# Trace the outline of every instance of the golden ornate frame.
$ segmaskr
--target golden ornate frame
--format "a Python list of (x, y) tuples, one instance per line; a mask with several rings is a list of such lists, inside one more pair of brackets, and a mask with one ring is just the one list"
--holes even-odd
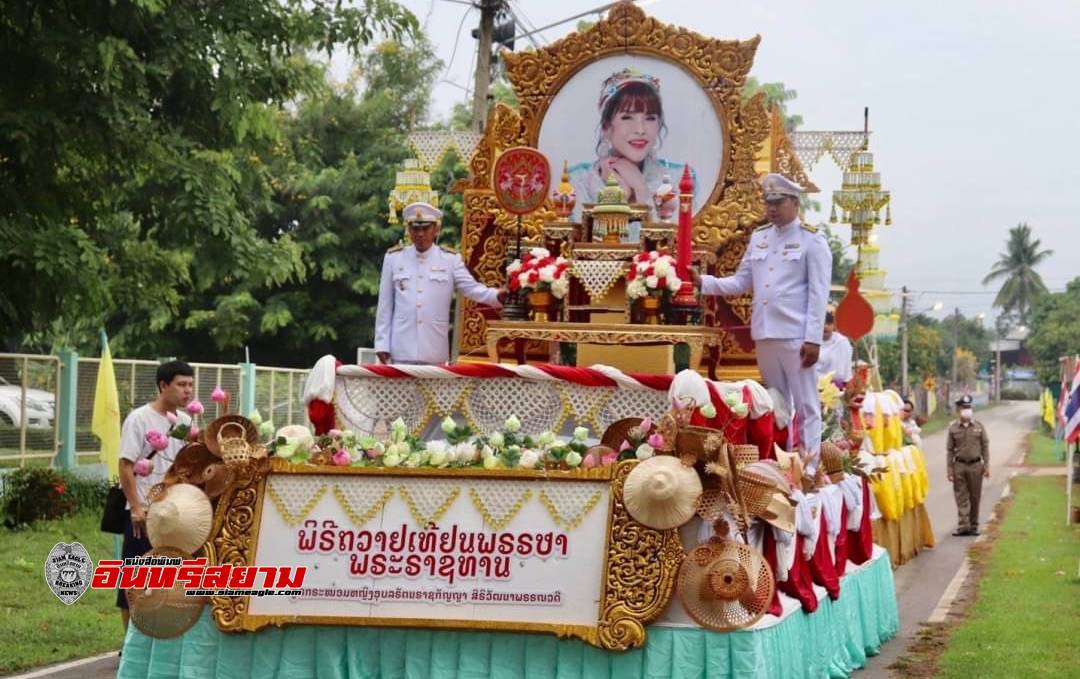
[(637, 462), (586, 470), (562, 471), (525, 470), (358, 468), (291, 464), (275, 458), (268, 467), (248, 463), (239, 468), (236, 481), (218, 502), (212, 534), (205, 547), (209, 562), (216, 565), (228, 563), (238, 566), (255, 565), (259, 526), (265, 501), (268, 474), (367, 475), (402, 477), (511, 478), (609, 481), (611, 491), (608, 512), (607, 550), (596, 626), (585, 626), (522, 622), (318, 616), (267, 616), (248, 613), (248, 597), (214, 597), (211, 602), (213, 618), (220, 629), (227, 632), (256, 631), (266, 627), (290, 624), (309, 624), (539, 632), (552, 633), (560, 637), (576, 637), (607, 650), (624, 650), (644, 645), (647, 625), (661, 615), (672, 598), (684, 551), (677, 530), (657, 531), (635, 522), (627, 513), (622, 497), (624, 481)]
[[(551, 99), (574, 74), (595, 59), (622, 53), (635, 53), (675, 62), (696, 79), (713, 102), (724, 134), (724, 156), (720, 176), (709, 197), (694, 219), (694, 243), (718, 253), (718, 270), (721, 274), (735, 271), (753, 229), (764, 220), (764, 208), (754, 166), (757, 155), (771, 131), (771, 121), (761, 93), (744, 103), (741, 95), (761, 36), (744, 41), (713, 39), (679, 27), (667, 25), (649, 17), (631, 2), (622, 2), (611, 9), (606, 18), (585, 31), (571, 35), (535, 52), (504, 53), (508, 76), (520, 103), (517, 111), (499, 103), (490, 111), (484, 135), (470, 161), (471, 176), (464, 188), (463, 258), (479, 279), (493, 286), (503, 283), (507, 243), (517, 227), (516, 218), (499, 210), (491, 185), (491, 170), (499, 152), (514, 146), (537, 146), (542, 120)], [(461, 355), (482, 354), (485, 347), (485, 323), (474, 303), (463, 299), (459, 313)], [(543, 224), (555, 218), (551, 210), (543, 210), (523, 218), (523, 235), (530, 240), (539, 240)], [(749, 297), (717, 305), (727, 309), (724, 320), (749, 322)], [(753, 359), (753, 352), (735, 342), (726, 358)], [(716, 320), (716, 308), (712, 308), (705, 321)]]

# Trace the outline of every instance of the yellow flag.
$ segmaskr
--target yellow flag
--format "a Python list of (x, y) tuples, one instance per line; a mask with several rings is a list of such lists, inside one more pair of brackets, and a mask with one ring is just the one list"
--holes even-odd
[(95, 390), (91, 431), (101, 440), (100, 458), (105, 464), (110, 478), (118, 477), (118, 469), (121, 432), (120, 407), (114, 369), (107, 338), (103, 330), (102, 335), (102, 352)]
[(1056, 425), (1056, 416), (1054, 406), (1054, 399), (1049, 389), (1046, 389), (1043, 394), (1042, 400), (1043, 404), (1043, 419), (1051, 430), (1054, 430)]

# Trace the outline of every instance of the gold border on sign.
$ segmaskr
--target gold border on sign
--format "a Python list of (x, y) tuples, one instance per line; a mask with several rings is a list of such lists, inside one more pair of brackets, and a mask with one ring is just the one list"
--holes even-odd
[(220, 630), (228, 632), (253, 632), (271, 626), (299, 624), (420, 628), (550, 633), (560, 637), (576, 637), (607, 650), (624, 650), (644, 645), (647, 624), (661, 616), (672, 597), (683, 552), (678, 530), (658, 531), (639, 524), (630, 517), (623, 502), (623, 485), (636, 460), (589, 470), (393, 469), (296, 465), (274, 458), (269, 465), (257, 466), (249, 463), (241, 466), (236, 482), (220, 499), (215, 515), (213, 531), (205, 549), (211, 565), (249, 566), (258, 563), (256, 551), (269, 474), (388, 476), (403, 478), (510, 478), (543, 481), (609, 481), (607, 544), (596, 625), (580, 625), (503, 621), (292, 615), (254, 615), (249, 612), (249, 597), (213, 597), (211, 602), (213, 618)]

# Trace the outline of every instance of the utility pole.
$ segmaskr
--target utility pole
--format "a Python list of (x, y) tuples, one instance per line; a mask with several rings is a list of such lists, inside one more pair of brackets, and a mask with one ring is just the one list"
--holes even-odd
[(472, 116), (472, 122), (473, 132), (482, 133), (487, 118), (487, 103), (491, 74), (491, 56), (496, 15), (502, 0), (481, 0), (479, 5), (481, 16), (478, 32), (478, 43), (477, 60), (474, 78), (474, 86)]
[(957, 357), (959, 348), (958, 343), (958, 331), (960, 315), (960, 310), (956, 306), (953, 327), (953, 350), (951, 378), (950, 400), (954, 402), (958, 396), (951, 391), (957, 387), (958, 369)]
[(995, 323), (995, 352), (994, 375), (993, 395), (995, 401), (1001, 401), (1001, 387), (1002, 375), (1000, 334)]
[(908, 312), (909, 294), (906, 286), (902, 286), (900, 321), (901, 343), (900, 350), (901, 372), (901, 392), (904, 398), (910, 398), (909, 368), (908, 347)]

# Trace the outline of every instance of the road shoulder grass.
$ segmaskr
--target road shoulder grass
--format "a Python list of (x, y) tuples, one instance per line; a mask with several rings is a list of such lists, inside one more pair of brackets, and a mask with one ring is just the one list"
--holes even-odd
[(950, 622), (943, 625), (927, 625), (908, 655), (892, 667), (904, 676), (937, 677), (941, 679), (1002, 679), (1018, 677), (1076, 677), (1075, 641), (1080, 617), (1080, 600), (1078, 596), (1077, 555), (1080, 551), (1080, 526), (1066, 526), (1064, 519), (1065, 479), (1061, 477), (1018, 477), (1012, 481), (1013, 499), (997, 507), (1005, 516), (991, 528), (992, 540), (971, 546), (972, 577), (958, 601), (969, 605), (950, 614)]
[(1040, 430), (1029, 433), (1027, 441), (1028, 447), (1025, 464), (1035, 466), (1060, 466), (1066, 464), (1061, 456), (1063, 444), (1056, 441), (1052, 436)]
[(13, 531), (0, 527), (0, 614), (4, 632), (0, 637), (0, 676), (33, 668), (119, 649), (123, 638), (119, 612), (115, 605), (115, 591), (89, 590), (74, 604), (67, 607), (56, 598), (45, 582), (44, 567), (46, 556), (57, 542), (81, 542), (95, 562), (114, 555), (113, 536), (99, 531), (100, 516), (85, 513), (61, 520), (40, 522), (29, 528)]

